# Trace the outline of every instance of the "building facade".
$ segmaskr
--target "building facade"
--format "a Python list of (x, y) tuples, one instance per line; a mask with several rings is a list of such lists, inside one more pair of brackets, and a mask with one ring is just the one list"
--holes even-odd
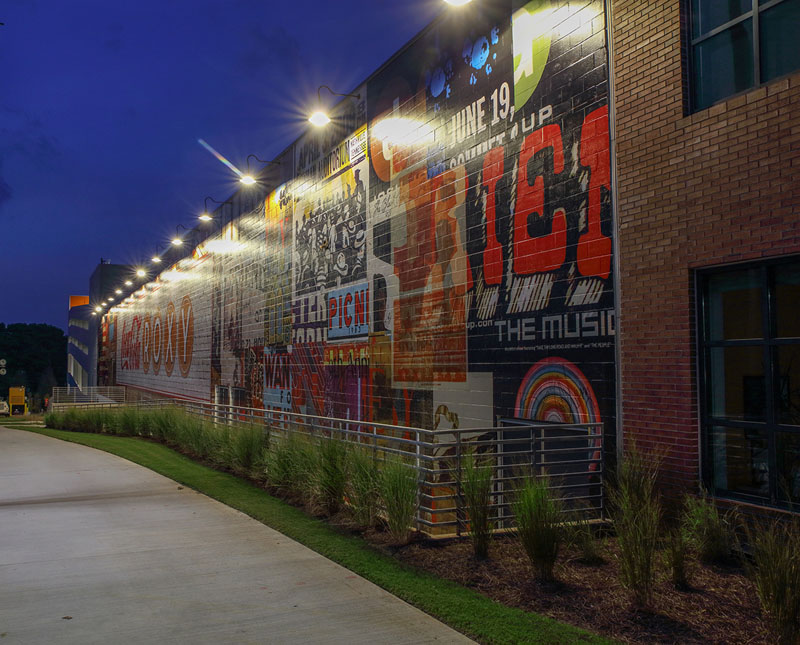
[(701, 0), (648, 3), (614, 0), (612, 17), (620, 283), (622, 434), (665, 453), (665, 473), (674, 485), (696, 490), (700, 482), (717, 496), (769, 506), (786, 507), (800, 495), (800, 182), (800, 49), (796, 43), (800, 27), (800, 3), (796, 1), (723, 3)]
[(283, 177), (257, 207), (242, 214), (106, 316), (118, 383), (156, 394), (220, 403), (431, 428), (492, 427), (503, 417), (605, 424), (608, 453), (613, 453), (615, 434), (615, 321), (613, 284), (606, 31), (603, 2), (508, 1), (475, 3), (456, 15), (446, 13), (343, 100), (327, 129), (310, 131), (277, 157)]
[(800, 492), (800, 180), (799, 54), (800, 0), (721, 2), (702, 0), (634, 1), (499, 0), (471, 3), (464, 12), (444, 14), (341, 101), (328, 128), (309, 131), (277, 157), (280, 175), (261, 200), (237, 193), (238, 216), (220, 223), (219, 231), (108, 313), (106, 345), (114, 355), (114, 381), (152, 394), (217, 403), (438, 429), (492, 427), (506, 418), (603, 424), (607, 458), (630, 442), (663, 453), (665, 482), (695, 492), (702, 483), (718, 497), (787, 509)]
[(83, 390), (89, 386), (89, 380), (92, 369), (90, 357), (90, 349), (95, 343), (95, 338), (92, 333), (92, 310), (89, 296), (69, 296), (68, 325), (68, 347), (66, 385)]

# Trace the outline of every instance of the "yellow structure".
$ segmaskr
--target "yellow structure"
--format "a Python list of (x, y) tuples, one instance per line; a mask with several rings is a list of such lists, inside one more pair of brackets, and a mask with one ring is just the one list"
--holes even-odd
[(11, 415), (24, 415), (28, 414), (28, 410), (25, 391), (25, 387), (23, 386), (9, 387), (9, 397), (8, 401)]

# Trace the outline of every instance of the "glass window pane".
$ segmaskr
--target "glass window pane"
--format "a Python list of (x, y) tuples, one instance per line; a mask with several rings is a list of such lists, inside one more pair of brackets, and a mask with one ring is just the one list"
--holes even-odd
[(759, 346), (745, 346), (743, 347), (732, 347), (712, 348), (710, 354), (710, 412), (712, 416), (741, 420), (763, 421), (766, 416), (766, 396), (763, 360), (763, 349)]
[(769, 489), (768, 443), (765, 435), (756, 430), (716, 426), (712, 429), (711, 442), (713, 477), (714, 489), (725, 490), (767, 497)]
[(778, 495), (783, 499), (787, 499), (795, 503), (800, 503), (800, 434), (778, 433), (776, 442), (778, 477)]
[(776, 405), (779, 424), (800, 425), (800, 345), (785, 345), (776, 347), (778, 372), (775, 390)]
[(800, 264), (792, 264), (775, 267), (775, 300), (777, 324), (777, 335), (781, 338), (800, 337)]
[(762, 287), (761, 272), (757, 269), (739, 271), (714, 275), (708, 279), (708, 304), (709, 336), (710, 340), (723, 340), (763, 338), (762, 304)]
[(785, 0), (780, 4), (762, 12), (760, 16), (761, 80), (765, 82), (777, 77), (791, 72), (800, 68), (800, 48), (797, 43), (800, 32), (800, 0)]
[(692, 0), (693, 32), (694, 38), (702, 35), (750, 10), (752, 6), (752, 0)]
[(694, 77), (694, 104), (697, 109), (703, 109), (726, 97), (745, 90), (753, 85), (752, 21), (748, 19), (693, 47)]

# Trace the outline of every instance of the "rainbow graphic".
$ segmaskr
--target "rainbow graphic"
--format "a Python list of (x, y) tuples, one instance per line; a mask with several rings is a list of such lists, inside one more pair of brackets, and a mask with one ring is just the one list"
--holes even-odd
[(579, 368), (568, 360), (556, 357), (548, 357), (536, 363), (529, 369), (518, 390), (515, 407), (516, 417), (559, 423), (588, 423), (601, 421), (598, 404), (591, 386)]

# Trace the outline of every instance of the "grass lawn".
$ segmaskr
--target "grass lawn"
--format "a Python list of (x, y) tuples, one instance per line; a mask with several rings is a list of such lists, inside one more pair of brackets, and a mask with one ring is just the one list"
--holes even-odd
[(206, 467), (160, 444), (135, 438), (83, 433), (37, 428), (0, 420), (0, 425), (21, 429), (103, 450), (141, 465), (198, 491), (246, 514), (351, 570), (472, 638), (485, 643), (610, 643), (607, 639), (539, 615), (501, 605), (467, 588), (413, 569), (378, 551), (356, 536), (340, 533), (323, 521), (316, 519), (272, 496), (264, 490), (232, 475)]

